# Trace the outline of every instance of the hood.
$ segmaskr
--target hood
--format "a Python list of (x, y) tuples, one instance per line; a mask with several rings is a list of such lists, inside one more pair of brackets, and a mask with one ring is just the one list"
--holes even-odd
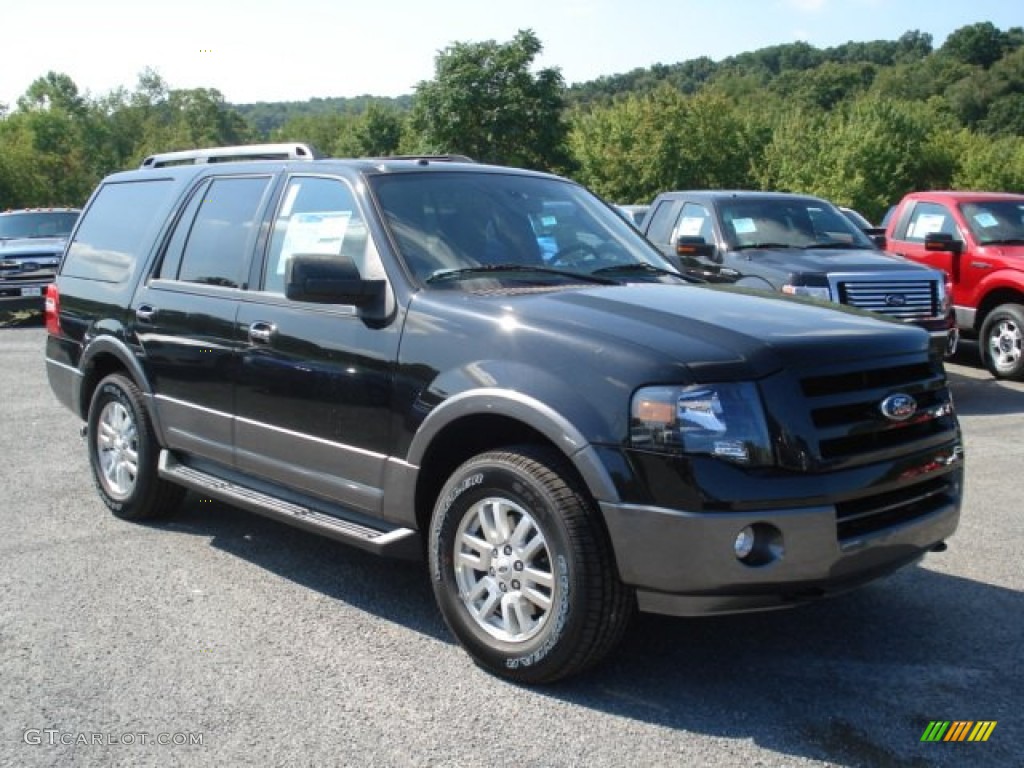
[(48, 237), (46, 238), (19, 238), (0, 240), (0, 260), (12, 258), (20, 258), (39, 255), (51, 256), (55, 255), (59, 258), (63, 252), (67, 241), (66, 238)]
[[(784, 368), (803, 368), (891, 356), (921, 355), (927, 351), (928, 337), (924, 331), (849, 308), (731, 287), (636, 284), (524, 295), (466, 296), (469, 312), (487, 324), (507, 332), (482, 331), (479, 338), (487, 339), (487, 358), (514, 359), (526, 348), (534, 359), (545, 354), (562, 365), (578, 364), (593, 373), (625, 379), (708, 382), (762, 378)], [(435, 302), (423, 294), (421, 309)]]
[(880, 272), (893, 271), (934, 271), (929, 268), (887, 252), (864, 249), (847, 250), (837, 249), (764, 248), (740, 251), (735, 255), (741, 258), (748, 257), (753, 261), (763, 266), (794, 274), (870, 271)]

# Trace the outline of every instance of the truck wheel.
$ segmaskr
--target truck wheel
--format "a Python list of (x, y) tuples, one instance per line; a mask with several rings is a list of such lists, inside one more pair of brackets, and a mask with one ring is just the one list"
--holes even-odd
[(995, 377), (1019, 381), (1024, 380), (1024, 306), (1017, 304), (1006, 304), (997, 307), (985, 318), (981, 333), (981, 353), (986, 366)]
[(577, 673), (601, 660), (618, 643), (636, 607), (634, 593), (619, 581), (607, 533), (599, 523), (595, 506), (558, 453), (537, 447), (527, 446), (475, 456), (456, 470), (442, 490), (434, 510), (429, 539), (429, 562), (435, 596), (448, 626), (476, 663), (493, 673), (525, 684), (550, 682)]
[(158, 448), (141, 393), (131, 380), (120, 374), (111, 374), (102, 380), (93, 395), (88, 414), (88, 443), (90, 464), (94, 482), (106, 506), (118, 517), (131, 520), (147, 519), (165, 516), (178, 507), (185, 492), (183, 488), (160, 479), (157, 472)]

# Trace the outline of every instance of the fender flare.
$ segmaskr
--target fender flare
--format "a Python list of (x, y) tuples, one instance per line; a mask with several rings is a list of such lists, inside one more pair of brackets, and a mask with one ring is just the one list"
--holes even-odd
[(497, 388), (481, 388), (462, 392), (446, 399), (427, 415), (411, 442), (406, 461), (411, 465), (419, 467), (434, 439), (448, 426), (463, 417), (484, 414), (504, 416), (525, 424), (543, 435), (567, 457), (581, 475), (591, 494), (598, 501), (619, 501), (619, 495), (610, 475), (593, 447), (573, 424), (555, 409), (531, 396), (516, 391)]

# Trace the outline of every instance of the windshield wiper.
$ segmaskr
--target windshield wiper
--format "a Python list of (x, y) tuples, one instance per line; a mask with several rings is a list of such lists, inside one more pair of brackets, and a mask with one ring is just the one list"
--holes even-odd
[(785, 248), (786, 249), (799, 247), (787, 243), (771, 242), (758, 242), (760, 243), (741, 244), (736, 246), (731, 250), (738, 251), (756, 249)]
[(1024, 245), (1024, 238), (1017, 237), (1013, 238), (1002, 238), (982, 241), (981, 245)]
[(572, 279), (608, 285), (617, 284), (614, 280), (608, 278), (596, 277), (590, 274), (557, 269), (536, 265), (526, 265), (514, 263), (498, 264), (440, 270), (436, 271), (427, 278), (425, 283), (435, 283), (455, 279), (498, 273), (538, 273), (546, 275), (553, 275)]
[(862, 250), (870, 247), (869, 246), (857, 244), (857, 243), (833, 242), (826, 243), (814, 243), (801, 247), (805, 250), (814, 249), (851, 249)]
[(590, 273), (592, 275), (615, 274), (644, 273), (654, 275), (665, 275), (687, 280), (686, 276), (676, 271), (659, 267), (655, 265), (645, 262), (636, 262), (633, 263), (613, 265), (597, 269)]

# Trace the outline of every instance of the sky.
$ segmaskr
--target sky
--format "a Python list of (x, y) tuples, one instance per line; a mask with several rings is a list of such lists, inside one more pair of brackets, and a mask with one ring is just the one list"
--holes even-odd
[(988, 20), (1003, 30), (1024, 24), (1024, 7), (1019, 0), (628, 0), (527, 0), (488, 2), (484, 0), (292, 0), (173, 0), (156, 5), (142, 0), (48, 0), (43, 7), (27, 1), (5, 4), (0, 50), (0, 102), (12, 108), (31, 83), (51, 70), (69, 75), (81, 92), (100, 97), (118, 87), (135, 88), (139, 73), (148, 67), (159, 73), (171, 88), (215, 88), (232, 104), (265, 101), (302, 101), (313, 97), (396, 96), (413, 93), (417, 82), (433, 79), (435, 56), (454, 42), (510, 41), (519, 29), (533, 29), (544, 47), (534, 66), (559, 68), (567, 85), (657, 64), (673, 64), (706, 55), (714, 60), (768, 46), (803, 41), (821, 49), (849, 41), (894, 40), (911, 29), (931, 34), (936, 49), (954, 29)]

